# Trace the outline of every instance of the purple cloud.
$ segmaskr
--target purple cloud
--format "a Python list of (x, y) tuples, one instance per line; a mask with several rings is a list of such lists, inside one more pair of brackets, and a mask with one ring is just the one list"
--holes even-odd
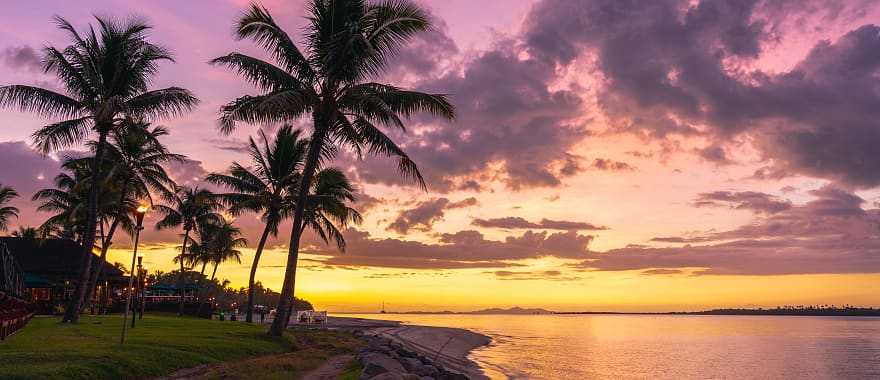
[(758, 213), (772, 214), (790, 209), (792, 205), (790, 201), (781, 199), (775, 196), (765, 193), (749, 191), (742, 192), (716, 191), (714, 192), (699, 194), (693, 204), (698, 207), (727, 207), (734, 209), (749, 210)]
[(872, 152), (880, 143), (880, 93), (877, 89), (880, 71), (880, 26), (864, 25), (833, 41), (819, 41), (802, 61), (786, 72), (770, 73), (749, 66), (788, 31), (791, 22), (802, 23), (809, 17), (819, 17), (825, 23), (863, 13), (874, 4), (867, 2), (714, 1), (704, 0), (695, 4), (674, 0), (644, 2), (611, 0), (580, 1), (546, 0), (536, 4), (527, 17), (523, 37), (530, 55), (566, 66), (588, 51), (595, 53), (603, 81), (597, 101), (616, 129), (650, 138), (664, 138), (671, 135), (701, 136), (711, 143), (698, 153), (708, 161), (728, 163), (725, 146), (733, 136), (744, 134), (752, 137), (754, 146), (773, 163), (772, 173), (809, 175), (863, 188), (880, 185), (880, 157)]
[(452, 234), (442, 234), (438, 244), (388, 238), (374, 238), (367, 232), (350, 229), (344, 232), (348, 245), (346, 252), (342, 254), (316, 241), (310, 242), (305, 251), (315, 255), (323, 256), (321, 262), (327, 265), (360, 266), (423, 269), (490, 268), (516, 267), (521, 266), (514, 261), (549, 256), (573, 259), (583, 259), (587, 257), (589, 245), (594, 236), (581, 235), (573, 231), (549, 234), (545, 232), (526, 231), (521, 236), (511, 236), (502, 241), (488, 240), (478, 231), (462, 231)]
[(418, 203), (413, 208), (401, 211), (393, 222), (388, 226), (388, 230), (396, 231), (401, 234), (405, 234), (411, 229), (416, 229), (424, 231), (430, 230), (434, 222), (441, 220), (447, 210), (470, 207), (479, 204), (476, 198), (471, 197), (457, 202), (453, 202), (446, 198), (438, 198)]
[(544, 219), (537, 223), (529, 221), (521, 217), (503, 217), (497, 218), (483, 219), (479, 218), (473, 220), (472, 223), (475, 226), (487, 228), (516, 229), (533, 229), (570, 230), (607, 230), (608, 227), (595, 225), (591, 223)]
[(880, 241), (876, 238), (877, 228), (880, 223), (880, 209), (863, 210), (864, 199), (835, 187), (828, 186), (811, 192), (815, 199), (805, 204), (774, 213), (753, 223), (731, 230), (690, 237), (668, 237), (651, 239), (655, 242), (684, 243), (705, 243), (705, 245), (690, 245), (660, 248), (636, 246), (596, 253), (576, 266), (583, 269), (608, 271), (697, 268), (696, 274), (741, 275), (764, 275), (842, 273), (880, 273)]

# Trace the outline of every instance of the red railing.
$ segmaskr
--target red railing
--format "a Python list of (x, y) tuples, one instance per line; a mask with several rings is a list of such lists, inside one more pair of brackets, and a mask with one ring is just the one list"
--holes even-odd
[(13, 334), (25, 326), (33, 315), (33, 309), (30, 304), (20, 299), (8, 296), (0, 291), (0, 340), (5, 340), (6, 337)]

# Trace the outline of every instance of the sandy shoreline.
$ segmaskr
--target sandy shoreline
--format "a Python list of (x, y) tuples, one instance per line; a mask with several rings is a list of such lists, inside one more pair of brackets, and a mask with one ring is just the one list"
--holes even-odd
[(471, 351), (491, 343), (490, 337), (466, 329), (412, 325), (403, 324), (397, 321), (387, 320), (341, 317), (330, 317), (326, 327), (335, 328), (360, 329), (367, 334), (388, 338), (399, 343), (409, 350), (418, 353), (447, 368), (465, 375), (473, 379), (487, 379), (479, 365), (468, 358)]

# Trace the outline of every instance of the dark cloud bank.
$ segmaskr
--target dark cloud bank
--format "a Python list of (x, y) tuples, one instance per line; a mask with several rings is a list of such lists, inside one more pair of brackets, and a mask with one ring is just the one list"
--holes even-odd
[[(563, 71), (585, 56), (595, 58), (599, 109), (619, 132), (634, 133), (649, 139), (664, 139), (670, 136), (704, 137), (710, 143), (697, 154), (720, 165), (732, 163), (725, 146), (735, 136), (748, 136), (768, 164), (762, 174), (771, 179), (797, 174), (829, 179), (848, 186), (864, 188), (880, 185), (880, 156), (873, 152), (880, 143), (880, 83), (880, 27), (871, 24), (856, 27), (836, 40), (817, 41), (806, 56), (786, 72), (766, 72), (750, 66), (787, 34), (805, 33), (811, 21), (824, 27), (856, 18), (877, 4), (868, 1), (704, 0), (695, 5), (683, 0), (544, 0), (532, 7), (519, 34), (499, 37), (493, 47), (459, 64), (439, 57), (455, 56), (460, 51), (441, 29), (423, 37), (402, 54), (393, 76), (414, 75), (421, 90), (448, 92), (459, 110), (459, 120), (453, 124), (417, 120), (431, 126), (418, 135), (400, 136), (407, 149), (424, 170), (433, 190), (477, 189), (481, 180), (499, 179), (511, 188), (559, 186), (564, 178), (591, 167), (627, 170), (629, 165), (597, 160), (591, 165), (572, 161), (571, 149), (591, 133), (575, 119), (584, 114), (586, 92), (575, 86), (554, 86)], [(367, 182), (400, 183), (390, 163), (373, 160), (357, 170)]]

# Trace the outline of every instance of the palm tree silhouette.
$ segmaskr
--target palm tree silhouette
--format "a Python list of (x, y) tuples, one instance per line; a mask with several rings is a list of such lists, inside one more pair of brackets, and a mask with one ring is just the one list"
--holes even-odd
[[(42, 234), (46, 236), (55, 236), (76, 241), (81, 244), (85, 234), (84, 230), (86, 223), (86, 199), (90, 188), (91, 178), (91, 158), (71, 158), (67, 157), (61, 165), (63, 171), (54, 180), (56, 187), (38, 190), (33, 196), (31, 200), (43, 202), (38, 206), (37, 211), (56, 213), (44, 222), (39, 228)], [(119, 205), (116, 200), (118, 196), (115, 187), (106, 185), (100, 186), (101, 191), (100, 202), (98, 206), (98, 218), (103, 229), (104, 221), (109, 220), (119, 213), (115, 208)], [(131, 225), (131, 220), (122, 220), (122, 224)], [(133, 200), (126, 199), (127, 204), (122, 206), (130, 206)], [(112, 176), (107, 178), (109, 182), (113, 182)], [(105, 166), (104, 170), (111, 170)], [(104, 166), (108, 165), (105, 160)]]
[(187, 253), (187, 244), (191, 241), (190, 234), (193, 231), (200, 233), (204, 226), (223, 224), (223, 218), (218, 212), (223, 208), (212, 192), (204, 189), (184, 187), (177, 187), (173, 193), (167, 196), (168, 205), (159, 205), (155, 206), (156, 211), (165, 216), (155, 225), (157, 230), (173, 228), (182, 226), (184, 231), (180, 257), (180, 272), (178, 276), (178, 292), (180, 296), (179, 315), (183, 316), (184, 308), (184, 263)]
[(233, 192), (217, 195), (228, 207), (228, 212), (234, 216), (247, 212), (261, 212), (265, 226), (255, 251), (255, 255), (251, 268), (248, 285), (248, 301), (246, 311), (246, 322), (252, 322), (253, 292), (256, 271), (267, 239), (270, 233), (277, 237), (279, 223), (290, 216), (292, 208), (292, 200), (301, 176), (300, 172), (308, 141), (299, 138), (300, 130), (295, 131), (289, 126), (283, 126), (277, 132), (271, 144), (264, 131), (260, 131), (263, 145), (262, 149), (252, 137), (249, 141), (249, 151), (253, 167), (246, 167), (234, 161), (226, 174), (213, 173), (207, 177), (207, 181), (226, 187)]
[(82, 141), (90, 134), (98, 135), (92, 168), (96, 180), (88, 192), (82, 246), (86, 255), (74, 296), (66, 309), (63, 321), (74, 323), (79, 319), (79, 311), (85, 295), (92, 261), (91, 254), (95, 242), (98, 217), (99, 190), (97, 185), (105, 175), (100, 169), (106, 148), (107, 137), (113, 129), (121, 127), (119, 121), (121, 116), (156, 119), (189, 111), (198, 101), (188, 90), (175, 87), (156, 90), (148, 89), (161, 61), (173, 61), (169, 51), (146, 40), (150, 25), (137, 18), (130, 18), (123, 22), (97, 17), (98, 28), (90, 26), (88, 32), (81, 35), (67, 20), (57, 16), (54, 21), (61, 30), (67, 31), (73, 43), (65, 48), (46, 47), (44, 51), (44, 71), (55, 73), (66, 90), (65, 94), (42, 88), (23, 85), (0, 86), (0, 104), (49, 117), (58, 117), (64, 120), (40, 128), (32, 135), (38, 148), (45, 153), (62, 149)]
[[(106, 158), (107, 164), (111, 166), (112, 180), (104, 185), (114, 187), (118, 195), (112, 219), (105, 233), (104, 222), (100, 224), (102, 240), (100, 259), (93, 267), (87, 294), (93, 294), (103, 268), (100, 263), (104, 262), (116, 230), (120, 223), (129, 236), (133, 236), (135, 226), (131, 219), (131, 215), (141, 202), (153, 203), (151, 192), (168, 197), (172, 192), (176, 185), (164, 169), (163, 164), (182, 161), (186, 156), (170, 153), (158, 138), (168, 135), (168, 130), (161, 126), (150, 128), (150, 124), (140, 121), (126, 120), (127, 127), (111, 131), (107, 147)], [(96, 145), (92, 142), (90, 146), (94, 150)]]
[(11, 236), (29, 240), (36, 240), (40, 238), (40, 234), (38, 229), (31, 227), (20, 226), (19, 229), (11, 233)]
[(229, 261), (234, 261), (241, 264), (241, 252), (238, 248), (246, 247), (248, 242), (245, 238), (241, 237), (241, 230), (230, 222), (225, 221), (221, 224), (208, 227), (210, 239), (207, 245), (207, 249), (209, 253), (209, 260), (213, 267), (212, 274), (210, 278), (209, 283), (214, 281), (218, 266), (223, 263)]
[(18, 193), (10, 187), (0, 185), (0, 231), (7, 231), (9, 219), (13, 217), (18, 218), (19, 209), (15, 207), (6, 205), (14, 198), (18, 197)]
[(233, 53), (214, 59), (212, 63), (225, 66), (237, 72), (259, 89), (262, 94), (243, 96), (222, 107), (219, 126), (222, 131), (231, 132), (239, 121), (253, 124), (284, 122), (310, 115), (314, 124), (298, 191), (284, 282), (277, 309), (279, 313), (270, 330), (270, 334), (280, 337), (289, 319), (289, 308), (293, 299), (301, 231), (308, 192), (321, 161), (330, 161), (341, 147), (349, 147), (359, 154), (364, 152), (397, 158), (398, 169), (402, 174), (415, 180), (424, 189), (425, 183), (415, 163), (376, 125), (405, 130), (403, 119), (417, 112), (424, 112), (450, 119), (454, 118), (454, 109), (444, 95), (403, 90), (394, 86), (367, 81), (381, 73), (396, 50), (412, 36), (429, 28), (429, 22), (423, 9), (406, 0), (387, 0), (377, 4), (369, 4), (363, 0), (311, 0), (309, 7), (309, 25), (305, 31), (306, 55), (300, 51), (286, 32), (279, 27), (266, 9), (255, 4), (239, 19), (235, 29), (239, 39), (250, 38), (270, 52), (277, 65), (239, 53)]
[[(245, 212), (261, 212), (265, 226), (257, 246), (249, 277), (246, 313), (246, 322), (252, 322), (255, 275), (269, 233), (277, 237), (279, 223), (290, 216), (295, 204), (297, 187), (308, 141), (299, 137), (301, 132), (289, 126), (283, 126), (277, 132), (272, 142), (261, 132), (263, 149), (251, 137), (248, 151), (252, 159), (252, 167), (247, 167), (234, 162), (226, 174), (212, 174), (207, 177), (208, 181), (229, 188), (232, 192), (217, 195), (229, 207), (228, 211), (235, 216)], [(318, 232), (324, 240), (333, 239), (344, 249), (344, 238), (332, 221), (345, 225), (350, 221), (360, 223), (360, 214), (345, 205), (345, 201), (354, 201), (353, 188), (341, 172), (335, 169), (324, 169), (317, 177), (326, 179), (316, 186), (313, 197), (309, 201), (312, 212), (306, 212), (304, 227), (310, 226)]]

